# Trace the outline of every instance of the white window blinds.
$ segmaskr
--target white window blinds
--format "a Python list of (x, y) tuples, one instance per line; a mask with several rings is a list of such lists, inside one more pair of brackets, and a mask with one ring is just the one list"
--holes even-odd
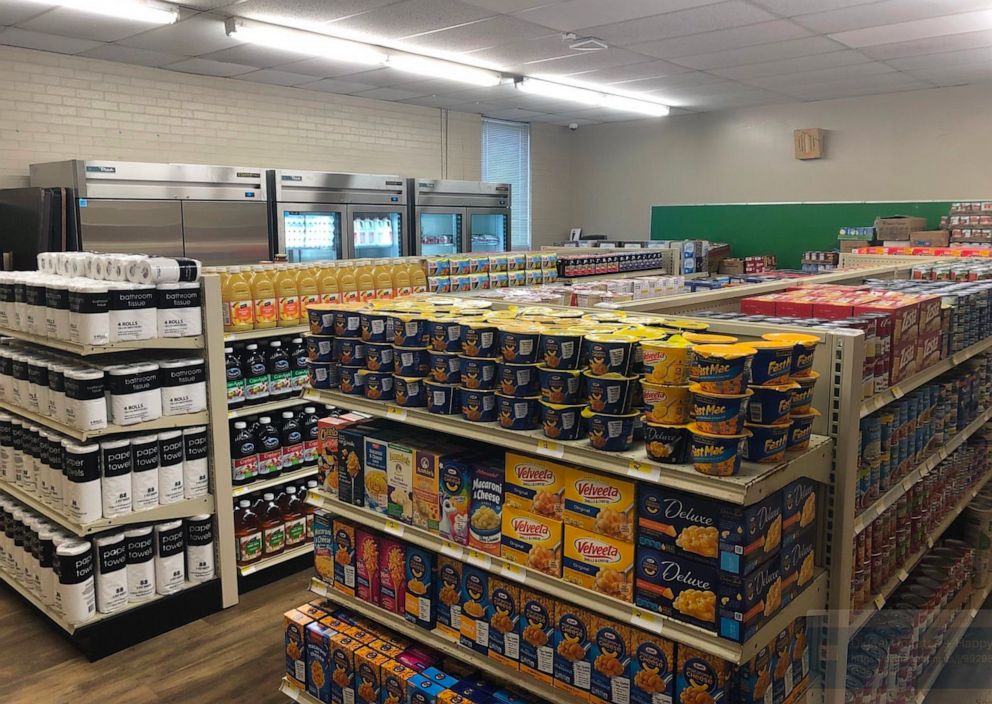
[(483, 118), (482, 125), (482, 181), (511, 184), (511, 224), (512, 250), (530, 249), (531, 238), (530, 130), (530, 124)]

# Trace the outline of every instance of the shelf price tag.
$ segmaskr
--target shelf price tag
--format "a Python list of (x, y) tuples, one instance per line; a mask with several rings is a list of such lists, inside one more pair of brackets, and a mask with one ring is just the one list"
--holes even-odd
[(384, 523), (383, 529), (387, 533), (402, 538), (404, 534), (404, 526), (395, 520), (387, 519)]
[(914, 482), (908, 477), (902, 480), (902, 487), (904, 492), (909, 492), (914, 484)]
[(387, 417), (401, 422), (407, 420), (407, 412), (404, 408), (392, 406), (386, 406), (386, 413)]
[(898, 578), (900, 582), (904, 582), (908, 577), (909, 576), (907, 572), (903, 569), (899, 569), (897, 573)]
[(934, 544), (934, 541), (932, 537), (928, 535), (926, 541), (929, 548), (933, 548)]
[(882, 610), (885, 603), (885, 598), (881, 595), (877, 595), (873, 600), (875, 605), (878, 610)]
[(501, 575), (509, 579), (522, 583), (526, 583), (526, 571), (519, 565), (512, 563), (504, 563), (500, 568)]
[(538, 439), (536, 443), (536, 450), (537, 454), (545, 455), (560, 459), (564, 454), (564, 446), (560, 443), (548, 440)]
[(643, 481), (656, 482), (660, 481), (661, 475), (661, 469), (652, 465), (634, 460), (629, 460), (627, 474), (635, 478)]
[(489, 555), (473, 549), (467, 549), (465, 552), (465, 557), (468, 563), (485, 570), (489, 570), (491, 566), (491, 558)]
[(462, 547), (447, 540), (443, 540), (440, 552), (444, 555), (456, 560), (461, 560), (463, 555), (463, 549)]
[(662, 629), (662, 619), (658, 614), (640, 609), (634, 609), (631, 614), (630, 621), (632, 625), (649, 631), (655, 633), (660, 634)]

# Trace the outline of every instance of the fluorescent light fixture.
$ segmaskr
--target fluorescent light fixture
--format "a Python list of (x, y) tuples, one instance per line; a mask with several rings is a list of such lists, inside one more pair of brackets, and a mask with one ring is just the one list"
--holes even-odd
[(230, 18), (225, 23), (227, 35), (240, 41), (305, 55), (326, 58), (343, 62), (367, 65), (385, 65), (388, 58), (386, 53), (373, 45), (337, 38), (313, 32), (289, 28), (263, 23), (247, 21), (237, 18)]
[(667, 116), (671, 110), (668, 106), (654, 101), (611, 93), (607, 93), (589, 88), (567, 85), (539, 79), (525, 77), (516, 82), (517, 88), (527, 93), (538, 96), (552, 98), (620, 111), (637, 113), (657, 117)]
[(171, 5), (143, 0), (33, 0), (42, 4), (55, 5), (85, 12), (129, 20), (158, 24), (171, 24), (176, 22), (179, 18), (178, 10)]
[(499, 85), (501, 81), (501, 75), (495, 72), (459, 63), (412, 54), (397, 54), (389, 55), (387, 66), (408, 73), (484, 87), (491, 87)]

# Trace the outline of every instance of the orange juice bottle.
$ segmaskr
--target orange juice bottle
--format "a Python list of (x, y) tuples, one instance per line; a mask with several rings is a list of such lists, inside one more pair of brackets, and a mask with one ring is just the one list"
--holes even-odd
[(321, 302), (327, 304), (331, 304), (340, 302), (340, 291), (338, 281), (338, 269), (331, 262), (322, 262), (319, 266), (318, 274), (317, 276)]
[(287, 264), (277, 264), (276, 269), (275, 286), (278, 305), (278, 327), (294, 327), (299, 325), (300, 315), (300, 304), (299, 289), (295, 272), (291, 270)]
[(307, 313), (309, 306), (320, 302), (320, 296), (318, 282), (314, 267), (303, 265), (298, 265), (298, 272), (297, 279), (300, 298), (300, 320), (301, 324), (306, 322), (308, 318)]
[(344, 264), (339, 268), (338, 275), (338, 284), (341, 302), (348, 303), (359, 302), (359, 294), (357, 280), (357, 269), (355, 265), (349, 262)]
[(388, 300), (395, 298), (392, 267), (389, 260), (377, 260), (374, 265), (373, 273), (376, 298)]
[(407, 266), (410, 276), (412, 293), (423, 293), (427, 291), (427, 279), (426, 274), (419, 260), (412, 260)]
[(399, 259), (393, 269), (393, 278), (395, 295), (397, 298), (411, 295), (412, 291), (412, 282), (409, 268), (404, 259)]
[(356, 268), (356, 279), (359, 301), (364, 303), (375, 299), (376, 290), (375, 287), (374, 268), (370, 260), (364, 260), (364, 263)]
[(247, 281), (242, 275), (241, 267), (232, 267), (228, 272), (226, 288), (222, 283), (222, 299), (225, 303), (224, 316), (224, 330), (230, 332), (252, 330), (254, 326), (254, 316), (251, 289)]
[(278, 310), (275, 289), (272, 277), (272, 268), (260, 265), (251, 266), (252, 274), (251, 287), (255, 318), (255, 329), (273, 328), (277, 325), (278, 317)]

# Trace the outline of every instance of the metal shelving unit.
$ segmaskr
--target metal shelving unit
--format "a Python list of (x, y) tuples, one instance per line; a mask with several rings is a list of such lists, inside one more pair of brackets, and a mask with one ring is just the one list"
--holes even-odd
[(104, 428), (89, 430), (82, 430), (60, 423), (47, 416), (41, 415), (4, 402), (0, 402), (0, 409), (12, 414), (25, 418), (35, 423), (80, 441), (84, 441), (122, 433), (140, 433), (188, 427), (207, 424), (211, 418), (207, 411), (188, 414), (169, 416), (163, 416), (157, 419), (136, 424), (123, 426), (110, 423)]
[(204, 345), (204, 336), (197, 336), (174, 338), (154, 338), (146, 340), (109, 343), (104, 345), (96, 345), (80, 344), (72, 342), (0, 327), (0, 337), (10, 337), (49, 348), (81, 356), (90, 356), (132, 351), (165, 350), (191, 350), (202, 349)]
[(303, 468), (292, 472), (284, 473), (273, 479), (258, 481), (246, 485), (232, 486), (232, 497), (235, 498), (266, 489), (282, 485), (286, 483), (315, 476), (317, 472), (317, 467), (312, 466)]
[(230, 419), (235, 419), (255, 415), (261, 415), (293, 408), (307, 402), (307, 399), (301, 395), (297, 395), (290, 398), (258, 404), (244, 406), (240, 408), (228, 411), (226, 416)]
[(244, 577), (264, 570), (300, 557), (313, 553), (313, 544), (309, 542), (303, 545), (288, 549), (274, 557), (264, 559), (250, 565), (239, 566), (238, 571), (239, 575)]
[(223, 338), (224, 343), (244, 341), (252, 341), (260, 339), (287, 336), (298, 336), (309, 332), (309, 325), (298, 325), (298, 326), (266, 328), (240, 332), (225, 332)]

